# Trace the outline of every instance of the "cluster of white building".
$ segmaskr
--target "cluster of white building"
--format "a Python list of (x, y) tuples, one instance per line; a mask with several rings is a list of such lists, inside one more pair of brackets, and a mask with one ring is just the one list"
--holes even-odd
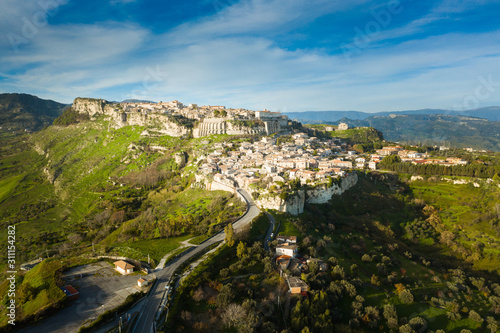
[(209, 105), (199, 106), (196, 104), (190, 104), (186, 105), (176, 100), (169, 102), (163, 102), (161, 101), (157, 103), (151, 102), (123, 102), (121, 105), (124, 111), (129, 112), (133, 111), (151, 113), (156, 113), (180, 115), (190, 119), (194, 119), (199, 120), (207, 118), (223, 118), (240, 120), (251, 119), (259, 119), (265, 121), (273, 120), (280, 121), (280, 125), (284, 127), (288, 125), (288, 117), (278, 112), (271, 112), (267, 110), (259, 111), (253, 111), (241, 108), (234, 109), (223, 106), (213, 106)]
[(343, 176), (347, 169), (353, 169), (353, 161), (346, 158), (350, 156), (345, 151), (345, 145), (339, 145), (339, 140), (334, 139), (321, 141), (304, 133), (298, 133), (292, 136), (294, 142), (287, 142), (277, 145), (276, 139), (265, 137), (260, 141), (252, 143), (243, 141), (238, 147), (233, 143), (219, 143), (214, 145), (215, 150), (207, 154), (203, 163), (200, 168), (200, 172), (205, 175), (214, 174), (214, 180), (229, 186), (237, 185), (242, 188), (247, 188), (253, 184), (263, 180), (267, 182), (269, 187), (274, 186), (279, 188), (289, 180), (299, 179), (302, 184), (318, 182), (323, 182), (329, 177), (336, 177)]
[(402, 161), (416, 164), (423, 163), (431, 163), (443, 165), (462, 165), (468, 163), (458, 158), (449, 158), (445, 160), (428, 159), (428, 155), (414, 151), (406, 150), (399, 146), (392, 146), (377, 150), (375, 154), (369, 154), (362, 156), (352, 150), (340, 139), (319, 140), (304, 133), (297, 133), (292, 136), (292, 141), (277, 145), (274, 138), (265, 137), (260, 141), (252, 143), (244, 142), (238, 145), (234, 143), (218, 143), (214, 145), (215, 150), (207, 154), (200, 168), (200, 172), (205, 175), (213, 175), (215, 181), (232, 187), (236, 186), (247, 189), (253, 184), (264, 181), (268, 188), (274, 187), (278, 189), (290, 180), (299, 179), (301, 184), (311, 184), (326, 182), (330, 178), (343, 177), (349, 169), (377, 169), (377, 164), (387, 155), (398, 155)]

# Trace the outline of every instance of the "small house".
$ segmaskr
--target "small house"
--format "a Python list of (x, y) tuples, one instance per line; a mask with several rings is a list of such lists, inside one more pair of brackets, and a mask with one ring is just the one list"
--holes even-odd
[(288, 287), (289, 285), (289, 290), (291, 294), (300, 294), (305, 293), (307, 292), (309, 287), (308, 286), (304, 281), (297, 277), (290, 277), (287, 279)]
[(277, 247), (276, 248), (276, 253), (278, 256), (283, 255), (288, 256), (294, 258), (298, 253), (298, 246), (296, 245), (288, 245), (288, 243), (286, 243)]
[(66, 295), (68, 300), (72, 301), (73, 300), (77, 300), (79, 297), (79, 293), (75, 288), (70, 285), (68, 285), (61, 288), (62, 290)]
[(337, 130), (341, 131), (346, 130), (350, 129), (349, 128), (348, 124), (344, 123), (339, 123), (338, 128), (337, 126)]
[(127, 275), (133, 273), (135, 266), (132, 265), (122, 260), (114, 262), (115, 268), (116, 271), (123, 275)]
[(286, 270), (289, 267), (290, 263), (290, 257), (285, 255), (281, 255), (283, 256), (279, 256), (276, 260), (276, 263), (278, 267), (282, 270)]
[(280, 244), (283, 243), (296, 244), (297, 242), (297, 236), (290, 236), (282, 235), (278, 235), (276, 238)]
[(147, 286), (148, 285), (148, 281), (143, 279), (144, 278), (140, 278), (137, 282), (139, 287)]

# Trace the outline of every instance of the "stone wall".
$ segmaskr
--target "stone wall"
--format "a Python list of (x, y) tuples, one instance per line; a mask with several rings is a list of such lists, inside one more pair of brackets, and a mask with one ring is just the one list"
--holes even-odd
[(198, 127), (193, 130), (193, 136), (196, 138), (212, 135), (222, 134), (235, 135), (247, 135), (262, 134), (266, 134), (266, 127), (258, 127), (252, 128), (244, 126), (234, 124), (228, 121), (230, 119), (224, 118), (206, 118), (198, 124)]
[(244, 197), (235, 189), (237, 188), (215, 181), (210, 182), (212, 183), (206, 183), (206, 186), (207, 190), (214, 191), (219, 190), (229, 192), (237, 195), (242, 202), (246, 203), (246, 201)]
[(197, 138), (197, 137), (201, 137), (210, 135), (221, 134), (226, 134), (227, 128), (227, 124), (224, 118), (206, 118), (201, 122), (199, 123), (197, 128), (193, 130), (193, 136)]

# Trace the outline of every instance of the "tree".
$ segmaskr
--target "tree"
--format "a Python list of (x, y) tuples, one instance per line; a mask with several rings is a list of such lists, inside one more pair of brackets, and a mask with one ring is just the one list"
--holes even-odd
[(235, 296), (235, 293), (231, 284), (230, 283), (225, 285), (221, 288), (216, 300), (217, 306), (221, 309), (225, 309), (233, 300)]
[(404, 303), (406, 304), (410, 304), (413, 303), (414, 299), (413, 295), (412, 294), (409, 290), (406, 289), (402, 291), (401, 292), (399, 295), (400, 300)]
[(234, 231), (232, 223), (230, 223), (224, 228), (225, 236), (225, 242), (229, 245), (227, 246), (231, 247), (233, 246), (235, 242), (234, 237)]
[(427, 326), (427, 322), (422, 317), (418, 317), (418, 316), (409, 320), (408, 324), (417, 332), (419, 333), (423, 333), (426, 330)]
[(246, 255), (247, 250), (245, 244), (241, 241), (240, 241), (237, 247), (237, 256), (240, 260), (241, 259)]
[(383, 308), (383, 315), (385, 319), (393, 318), (397, 318), (397, 313), (395, 308), (394, 305), (390, 304), (386, 304)]
[(380, 282), (378, 278), (374, 273), (371, 277), (371, 284), (374, 285), (379, 286), (380, 284)]
[(200, 285), (196, 290), (193, 295), (193, 299), (198, 302), (204, 299), (205, 295), (202, 287)]
[(408, 324), (406, 324), (404, 325), (399, 328), (399, 332), (402, 333), (415, 333), (416, 331), (412, 329), (412, 327)]
[(472, 309), (469, 313), (469, 319), (470, 319), (476, 322), (481, 323), (485, 320), (475, 311), (473, 310)]
[(380, 163), (380, 167), (384, 167), (382, 168), (393, 166), (394, 164), (398, 164), (401, 163), (401, 158), (397, 155), (389, 155), (385, 157), (384, 157)]
[(371, 256), (368, 254), (364, 254), (361, 258), (362, 261), (365, 262), (371, 262), (372, 260)]
[(399, 296), (404, 289), (405, 291), (405, 288), (403, 284), (399, 283), (395, 285), (396, 291), (396, 292)]
[(241, 325), (244, 321), (246, 316), (246, 313), (244, 309), (241, 305), (238, 305), (233, 303), (228, 306), (222, 314), (221, 316), (224, 326), (229, 327), (227, 328), (233, 327), (237, 327)]
[(19, 289), (19, 297), (21, 301), (21, 303), (25, 303), (34, 299), (36, 296), (37, 289), (30, 284), (29, 282), (24, 282), (26, 283), (22, 283)]

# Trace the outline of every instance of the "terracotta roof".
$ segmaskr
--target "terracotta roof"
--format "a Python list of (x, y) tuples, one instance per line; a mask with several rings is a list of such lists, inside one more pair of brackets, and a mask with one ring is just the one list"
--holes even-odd
[(75, 289), (75, 288), (70, 285), (64, 286), (66, 287), (61, 288), (65, 293), (68, 296), (70, 296), (75, 295), (80, 293)]
[(122, 260), (115, 262), (114, 263), (115, 266), (120, 268), (124, 270), (127, 270), (131, 268), (132, 268), (136, 267)]

